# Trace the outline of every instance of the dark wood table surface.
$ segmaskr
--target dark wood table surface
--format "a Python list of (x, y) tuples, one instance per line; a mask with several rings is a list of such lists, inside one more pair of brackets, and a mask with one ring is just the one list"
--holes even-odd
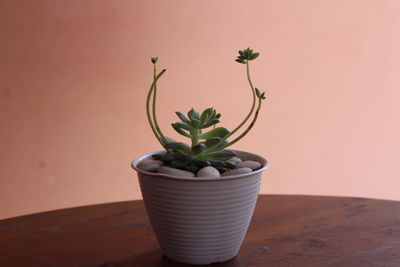
[[(212, 266), (371, 266), (400, 267), (400, 202), (357, 198), (308, 196), (260, 195), (248, 233), (237, 257), (230, 261)], [(128, 201), (66, 209), (13, 218), (0, 221), (0, 266), (188, 266), (173, 262), (163, 257), (149, 223), (142, 201)]]

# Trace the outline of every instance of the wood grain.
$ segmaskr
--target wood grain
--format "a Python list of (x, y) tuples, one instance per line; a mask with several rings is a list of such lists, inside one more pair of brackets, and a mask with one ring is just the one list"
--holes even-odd
[[(255, 213), (247, 235), (238, 256), (230, 261), (216, 266), (373, 266), (400, 266), (400, 202), (357, 198), (306, 196), (264, 195), (259, 197)], [(185, 266), (164, 258), (160, 251), (145, 212), (142, 201), (129, 201), (60, 210), (8, 219), (0, 221), (0, 266)]]

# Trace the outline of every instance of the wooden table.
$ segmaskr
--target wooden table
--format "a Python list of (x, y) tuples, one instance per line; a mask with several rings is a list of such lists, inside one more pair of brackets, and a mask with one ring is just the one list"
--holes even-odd
[[(238, 256), (231, 261), (213, 266), (364, 266), (400, 266), (400, 202), (357, 198), (306, 196), (262, 195), (259, 199), (250, 228)], [(185, 266), (163, 258), (146, 215), (142, 201), (129, 201), (60, 210), (13, 218), (0, 221), (0, 266)]]

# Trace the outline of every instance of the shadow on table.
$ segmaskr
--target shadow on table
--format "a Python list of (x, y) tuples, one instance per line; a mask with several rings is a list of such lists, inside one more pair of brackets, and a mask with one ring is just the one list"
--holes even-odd
[[(131, 259), (128, 259), (113, 263), (108, 263), (100, 265), (102, 267), (126, 266), (135, 266), (168, 267), (174, 267), (201, 266), (203, 265), (190, 265), (186, 264), (178, 263), (169, 259), (161, 254), (161, 251), (159, 249), (137, 256)], [(204, 265), (202, 266), (222, 267), (244, 267), (244, 265), (237, 261), (235, 261), (236, 257), (224, 263), (217, 263), (208, 265)]]

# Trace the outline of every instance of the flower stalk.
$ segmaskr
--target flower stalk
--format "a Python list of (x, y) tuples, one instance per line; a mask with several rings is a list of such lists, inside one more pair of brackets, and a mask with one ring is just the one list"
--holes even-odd
[(157, 82), (156, 77), (157, 77), (156, 73), (157, 73), (156, 67), (156, 63), (158, 59), (157, 57), (153, 58), (152, 57), (153, 69), (153, 81), (155, 81), (154, 86), (153, 97), (152, 112), (154, 125), (156, 130), (160, 137), (160, 138), (164, 144), (167, 144), (167, 140), (160, 128), (157, 120), (156, 111), (156, 107), (157, 89)]
[[(153, 81), (148, 93), (146, 103), (146, 112), (148, 121), (152, 131), (155, 136), (162, 146), (165, 148), (166, 143), (163, 139), (162, 137), (163, 135), (160, 130), (158, 124), (156, 126), (155, 122), (153, 122), (151, 113), (150, 112), (150, 101), (155, 87), (157, 82), (161, 76), (165, 73), (166, 69), (163, 69), (158, 75), (153, 76)], [(156, 102), (153, 99), (153, 112), (155, 111), (154, 106)], [(154, 120), (154, 115), (153, 118)]]

